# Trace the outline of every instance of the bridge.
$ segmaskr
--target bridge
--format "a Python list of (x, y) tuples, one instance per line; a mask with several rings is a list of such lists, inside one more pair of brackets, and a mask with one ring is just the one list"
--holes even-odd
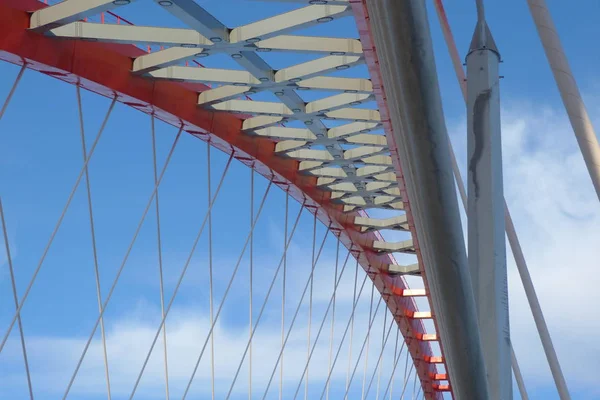
[[(442, 0), (432, 2), (388, 0), (292, 0), (215, 2), (187, 0), (0, 0), (0, 58), (14, 73), (0, 112), (0, 144), (20, 155), (2, 165), (4, 179), (22, 182), (2, 187), (0, 205), (7, 273), (0, 323), (0, 369), (6, 377), (7, 398), (275, 398), (336, 398), (513, 399), (513, 392), (527, 400), (526, 382), (511, 343), (508, 300), (506, 234), (560, 400), (571, 398), (507, 203), (504, 199), (500, 115), (501, 54), (488, 23), (483, 1), (474, 1), (473, 38), (465, 58), (460, 56)], [(527, 1), (596, 193), (600, 196), (600, 147), (544, 0)], [(434, 13), (441, 28), (467, 112), (467, 169), (461, 172), (450, 139), (443, 111), (431, 29)], [(6, 131), (7, 120), (37, 127), (34, 137)], [(460, 213), (466, 213), (468, 234), (464, 236)], [(16, 214), (21, 215), (17, 247), (15, 235)], [(76, 339), (56, 340), (65, 330)]]

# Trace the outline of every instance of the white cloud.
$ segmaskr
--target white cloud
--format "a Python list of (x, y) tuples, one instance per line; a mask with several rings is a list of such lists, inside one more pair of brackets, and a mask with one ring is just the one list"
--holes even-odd
[[(107, 328), (107, 343), (112, 391), (116, 399), (129, 395), (158, 325), (156, 310), (146, 309), (145, 318), (126, 316)], [(27, 342), (33, 381), (37, 392), (54, 398), (62, 394), (85, 343), (82, 337), (70, 337), (30, 336)], [(203, 344), (210, 325), (206, 315), (193, 309), (179, 309), (170, 317), (168, 325), (168, 345), (170, 386), (174, 399), (181, 396)], [(215, 379), (217, 383), (217, 397), (223, 398), (233, 378), (247, 343), (248, 326), (233, 328), (218, 324), (215, 333)], [(281, 339), (279, 325), (261, 325), (253, 342), (253, 383), (256, 394), (262, 394), (278, 355)], [(102, 395), (105, 391), (104, 366), (101, 343), (98, 336), (90, 348), (72, 390), (73, 397)], [(302, 320), (293, 330), (285, 351), (284, 379), (287, 390), (295, 390), (304, 367), (307, 355), (306, 322)], [(158, 341), (138, 390), (140, 398), (164, 398), (164, 368), (162, 351), (163, 343)], [(328, 371), (329, 359), (329, 337), (330, 321), (328, 321), (312, 357), (310, 368), (312, 390), (321, 389)], [(2, 356), (4, 368), (8, 366), (7, 381), (0, 388), (0, 394), (9, 395), (16, 386), (23, 386), (20, 372), (16, 372), (23, 363), (17, 336), (8, 345)], [(210, 348), (208, 346), (189, 394), (195, 399), (210, 392)], [(370, 347), (370, 359), (367, 385), (381, 350), (382, 318), (375, 322)], [(353, 367), (365, 336), (367, 323), (367, 313), (362, 310), (356, 317), (353, 345)], [(347, 337), (333, 376), (335, 385), (343, 385), (347, 376)], [(347, 323), (349, 312), (347, 307), (344, 313), (339, 308), (335, 326), (334, 355)], [(392, 368), (391, 352), (395, 341), (395, 331), (390, 335), (383, 376), (384, 388)], [(247, 393), (248, 371), (246, 362), (240, 372), (234, 393), (240, 395)], [(324, 309), (315, 308), (311, 339), (314, 341)], [(354, 383), (361, 385), (364, 365), (361, 360)], [(278, 371), (271, 387), (271, 394), (278, 394)]]
[[(504, 103), (511, 105), (502, 111), (502, 123), (505, 194), (554, 343), (571, 391), (588, 390), (593, 399), (599, 395), (596, 372), (599, 366), (600, 348), (595, 334), (600, 328), (600, 313), (597, 309), (600, 293), (597, 289), (600, 282), (597, 272), (600, 262), (598, 247), (600, 240), (600, 206), (564, 110), (537, 103), (513, 102), (504, 98)], [(553, 383), (516, 268), (507, 243), (508, 254), (511, 331), (514, 345), (526, 382), (535, 386), (551, 387)], [(465, 125), (463, 120), (451, 131), (459, 161), (465, 161)], [(598, 110), (594, 105), (590, 110)]]

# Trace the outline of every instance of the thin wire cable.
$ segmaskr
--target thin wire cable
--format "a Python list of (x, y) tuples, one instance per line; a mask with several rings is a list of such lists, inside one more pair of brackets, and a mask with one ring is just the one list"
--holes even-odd
[(46, 257), (65, 216), (68, 209), (84, 173), (85, 169), (94, 153), (98, 142), (103, 132), (116, 102), (117, 97), (114, 97), (112, 101), (98, 133), (93, 143), (87, 158), (82, 167), (60, 216), (51, 235), (29, 283), (5, 334), (1, 343), (0, 344), (0, 353), (1, 353), (11, 332), (24, 304), (28, 297), (31, 289), (34, 283)]
[(418, 398), (421, 393), (422, 387), (423, 386), (419, 385), (418, 388), (415, 398), (415, 399), (419, 399)]
[[(102, 306), (102, 300), (97, 251), (94, 220), (93, 213), (91, 190), (88, 166), (85, 167), (84, 178), (85, 182), (90, 226), (94, 267), (97, 301), (99, 312), (101, 312)], [(102, 347), (103, 351), (103, 357), (108, 400), (112, 399), (107, 351), (104, 319), (101, 317), (100, 322)], [(80, 86), (76, 84), (76, 93), (78, 108), (78, 113), (80, 125), (80, 133), (82, 148), (82, 153), (84, 164), (87, 157), (87, 151), (86, 147), (84, 121)]]
[[(288, 239), (284, 248), (284, 254), (281, 260), (284, 260), (286, 259), (287, 255), (287, 250), (292, 240), (297, 226), (305, 206), (303, 203), (297, 216), (294, 224), (290, 233), (289, 239)], [(277, 363), (270, 378), (266, 391), (267, 391), (277, 368)], [(279, 357), (281, 358), (284, 349), (285, 343), (280, 352)], [(278, 268), (282, 265), (282, 261), (280, 261)], [(288, 337), (291, 330), (291, 326), (288, 332)], [(292, 320), (292, 326), (294, 321)], [(242, 360), (243, 363), (243, 357)], [(287, 336), (286, 339), (287, 341)]]
[(414, 400), (416, 396), (415, 397), (416, 389), (416, 384), (418, 376), (418, 372), (415, 368), (414, 372), (413, 389), (411, 399)]
[[(334, 329), (335, 320), (336, 298), (337, 281), (339, 257), (340, 242), (338, 238), (336, 249), (336, 256), (334, 276), (334, 281), (333, 304), (331, 324), (330, 338), (329, 349), (329, 358), (328, 367), (330, 370), (332, 361), (333, 353)], [(327, 389), (326, 400), (329, 400), (330, 382), (327, 383)], [(348, 252), (348, 257), (350, 254)]]
[[(311, 340), (311, 327), (312, 317), (313, 283), (313, 274), (311, 273), (309, 281), (310, 281), (309, 298), (308, 322), (307, 339), (307, 359), (305, 379), (305, 387), (304, 400), (308, 400), (309, 380), (309, 370), (308, 370), (310, 358)], [(315, 241), (316, 237), (317, 215), (317, 211), (315, 211), (313, 222), (313, 232), (312, 255), (312, 266), (314, 271), (315, 263)]]
[(142, 225), (154, 199), (154, 197), (161, 182), (172, 155), (180, 138), (183, 127), (183, 125), (179, 130), (172, 146), (169, 152), (166, 160), (158, 180), (158, 184), (155, 184), (154, 188), (145, 208), (123, 260), (118, 270), (114, 280), (95, 323), (91, 333), (88, 339), (67, 387), (62, 399), (65, 400), (68, 395), (90, 345), (99, 324), (100, 320), (103, 316), (107, 306), (111, 299), (115, 288), (117, 284), (141, 229)]
[[(396, 366), (398, 357), (398, 352), (397, 354), (399, 338), (400, 329), (399, 326), (396, 332), (396, 339), (395, 343), (394, 352), (393, 367), (392, 374), (389, 376), (392, 378), (395, 371)], [(383, 399), (385, 400), (385, 397), (387, 393), (385, 393), (382, 398)], [(390, 400), (392, 399), (392, 393), (390, 393)]]
[[(408, 382), (410, 377), (410, 375), (414, 367), (414, 364), (411, 363), (411, 366), (407, 377), (406, 374), (406, 367), (405, 370), (405, 377), (402, 391), (400, 397), (402, 399), (404, 399), (404, 394), (407, 387)], [(406, 357), (407, 365), (408, 363), (408, 359), (409, 355), (407, 353)]]
[(272, 185), (272, 181), (270, 181), (267, 187), (258, 209), (257, 213), (250, 231), (244, 243), (240, 256), (239, 256), (226, 289), (223, 296), (213, 322), (211, 326), (195, 365), (193, 372), (189, 380), (185, 391), (182, 400), (186, 397), (188, 393), (207, 345), (209, 337), (213, 335), (214, 328), (216, 323), (217, 322), (230, 289), (232, 285), (242, 260), (249, 242), (249, 236), (253, 231), (260, 216), (267, 196)]
[[(249, 251), (250, 255), (249, 270), (249, 353), (248, 357), (249, 369), (249, 381), (248, 398), (251, 400), (252, 396), (252, 347), (253, 325), (253, 253), (253, 235), (251, 232), (250, 239), (250, 247)], [(254, 213), (254, 169), (250, 167), (250, 225), (253, 225)]]
[[(411, 368), (407, 376), (408, 364), (409, 359), (409, 355), (407, 352), (405, 359), (405, 366), (403, 382), (404, 382), (404, 386), (405, 386), (411, 371), (412, 371), (412, 365)], [(404, 392), (403, 390), (402, 395), (403, 397)], [(409, 351), (408, 347), (407, 350), (408, 351)]]
[(405, 344), (404, 340), (398, 354), (397, 347), (399, 336), (400, 329), (398, 329), (396, 334), (395, 356), (394, 365), (384, 393), (382, 397), (384, 400), (389, 390), (390, 395), (389, 399), (392, 400), (393, 396), (393, 385), (395, 376), (395, 372), (398, 364), (400, 360)]
[[(394, 320), (391, 321), (386, 335), (385, 327), (387, 324), (387, 319), (385, 317), (382, 332), (382, 347), (376, 365), (374, 369), (365, 394), (365, 398), (368, 398), (368, 395), (376, 374), (381, 371), (381, 362), (383, 358), (385, 347), (393, 326), (394, 326)], [(376, 399), (379, 399), (379, 394), (377, 392)], [(387, 311), (383, 316), (387, 317)], [(379, 376), (380, 378), (380, 373)]]
[[(209, 268), (209, 312), (210, 324), (212, 325), (214, 321), (213, 278), (213, 260), (212, 237), (212, 207), (208, 212), (208, 246)], [(207, 204), (210, 204), (212, 198), (211, 177), (211, 149), (210, 138), (207, 142)], [(215, 400), (215, 368), (214, 345), (214, 335), (211, 335), (210, 341), (211, 341), (210, 349), (211, 353), (211, 399)]]
[[(302, 304), (302, 299), (307, 289), (307, 284), (304, 289), (303, 295), (297, 307), (285, 340), (284, 347), (286, 345), (292, 330), (293, 326)], [(283, 349), (282, 349), (276, 362), (272, 373), (266, 388), (263, 394), (262, 400), (266, 398), (274, 373), (280, 360)], [(340, 351), (350, 323), (350, 319), (343, 336), (334, 361), (332, 368), (336, 367), (335, 366), (335, 362)], [(363, 288), (366, 281), (367, 276), (365, 276), (361, 288), (361, 294)], [(353, 316), (356, 305), (355, 303), (351, 314)], [(299, 381), (302, 382), (302, 377)], [(330, 372), (331, 375), (331, 369)]]
[(0, 121), (5, 113), (5, 112), (8, 107), (13, 96), (25, 71), (27, 64), (28, 63), (24, 62), (6, 98), (1, 110), (0, 111)]
[[(15, 304), (15, 308), (18, 308), (18, 296), (14, 271), (10, 249), (2, 201), (0, 196), (0, 220), (2, 227), (6, 256), (9, 269), (13, 294)], [(27, 354), (24, 334), (21, 317), (22, 316), (18, 315), (18, 325), (23, 356), (30, 398), (32, 400), (34, 399), (30, 372), (28, 358)]]
[[(350, 386), (361, 359), (362, 358), (362, 354), (368, 341), (368, 338), (370, 334), (371, 329), (378, 313), (383, 297), (380, 296), (377, 305), (373, 318), (369, 320), (369, 323), (366, 336), (361, 347), (361, 349), (359, 353), (357, 361), (353, 370), (353, 372), (350, 379)], [(348, 389), (345, 394), (346, 396), (348, 393), (349, 389)], [(364, 389), (363, 388), (363, 393), (360, 395), (364, 394)]]
[[(357, 300), (353, 306), (349, 320), (347, 324), (339, 346), (338, 347), (333, 363), (332, 368), (328, 372), (328, 376), (327, 380), (330, 380), (337, 361), (338, 357), (340, 353), (347, 333), (350, 326), (350, 323), (354, 315), (356, 308), (357, 303), (358, 305), (358, 299), (360, 299), (362, 295), (362, 292), (369, 276), (365, 275), (362, 282), (359, 292)], [(327, 382), (326, 380), (321, 397), (322, 398), (326, 388)]]
[[(354, 315), (351, 316), (350, 336), (349, 343), (348, 360), (348, 364), (346, 376), (346, 380), (345, 389), (347, 393), (349, 386), (349, 384), (352, 357), (353, 332), (354, 328)], [(356, 297), (357, 281), (359, 264), (358, 263), (358, 256), (356, 260), (355, 270), (355, 274), (353, 294), (353, 307), (355, 307), (357, 301)], [(343, 399), (348, 400), (347, 394)]]
[[(363, 374), (363, 378), (361, 394), (361, 399), (364, 400), (365, 396), (365, 390), (366, 378), (368, 366), (368, 361), (370, 342), (370, 331), (368, 331), (366, 337), (366, 352), (364, 370)], [(371, 290), (370, 306), (369, 313), (369, 322), (371, 319), (372, 311), (375, 287), (376, 286), (372, 285)]]
[[(185, 263), (174, 290), (173, 294), (170, 299), (165, 312), (165, 317), (161, 319), (160, 325), (153, 339), (153, 341), (147, 354), (129, 398), (131, 400), (134, 396), (149, 359), (153, 350), (161, 330), (164, 325), (166, 319), (173, 304), (186, 272), (192, 260), (195, 250), (207, 223), (209, 210), (211, 210), (214, 205), (230, 166), (233, 158), (233, 152), (229, 158), (226, 165), (214, 196), (212, 200), (209, 204), (202, 223)], [(205, 343), (205, 347), (208, 341), (208, 337)]]
[(350, 252), (349, 252), (343, 265), (342, 271), (339, 280), (336, 275), (336, 280), (333, 292), (324, 315), (321, 322), (314, 342), (312, 347), (304, 370), (297, 387), (295, 392), (294, 399), (296, 398), (299, 392), (301, 384), (305, 374), (307, 373), (309, 364), (313, 354), (316, 347), (326, 321), (328, 314), (333, 302), (339, 283), (344, 272), (350, 255)]
[[(374, 379), (376, 374), (379, 372), (379, 381), (381, 376), (381, 361), (382, 361), (385, 348), (389, 335), (394, 324), (394, 321), (392, 320), (388, 329), (387, 333), (386, 335), (385, 327), (387, 324), (387, 311), (384, 315), (384, 322), (382, 326), (382, 344), (381, 351), (377, 360), (377, 362), (370, 380), (365, 394), (365, 398), (367, 398)], [(379, 394), (377, 391), (376, 398), (377, 399), (379, 398)]]
[[(163, 274), (162, 253), (161, 232), (160, 217), (159, 192), (157, 189), (155, 197), (156, 220), (157, 234), (158, 266), (159, 266), (159, 287), (161, 311), (161, 317), (165, 317), (164, 296), (164, 283)], [(162, 330), (163, 336), (164, 370), (165, 374), (165, 390), (166, 400), (170, 399), (168, 360), (166, 323)], [(153, 161), (153, 166), (154, 184), (157, 185), (158, 181), (156, 146), (155, 129), (155, 118), (153, 112), (151, 115), (151, 132)]]
[[(283, 352), (285, 340), (285, 304), (286, 286), (287, 264), (287, 253), (284, 249), (283, 273), (282, 278), (282, 296), (281, 329), (281, 356), (280, 371), (279, 394), (279, 400), (283, 400), (283, 385), (284, 363), (284, 352)], [(287, 241), (288, 221), (289, 189), (289, 187), (286, 191), (285, 211), (284, 232), (284, 248), (287, 249), (286, 245)]]
[(521, 400), (527, 400), (529, 399), (528, 395), (522, 376), (518, 363), (516, 359), (516, 355), (513, 348), (511, 343), (511, 356), (513, 364), (513, 370), (516, 382), (521, 396)]
[[(282, 265), (283, 259), (283, 255), (277, 268), (268, 290), (260, 312), (253, 330), (252, 337), (255, 333), (262, 316), (273, 287)], [(232, 391), (236, 381), (243, 362), (247, 353), (249, 345), (251, 341), (250, 339), (247, 345), (231, 385), (228, 393), (227, 398), (228, 399)], [(315, 260), (315, 264), (312, 266), (311, 275), (313, 275), (315, 266), (320, 256), (328, 235), (329, 230), (326, 230), (325, 234), (322, 241), (318, 254)], [(308, 281), (299, 302), (299, 304), (302, 304), (308, 285)], [(291, 332), (295, 319), (293, 319), (290, 327), (289, 332)], [(274, 375), (277, 366), (276, 366), (271, 376), (271, 380)], [(310, 276), (309, 279), (310, 282)]]
[[(379, 365), (378, 379), (377, 382), (376, 395), (376, 399), (379, 399), (380, 388), (382, 372), (383, 368), (383, 362)], [(382, 343), (384, 339), (383, 337), (384, 333), (382, 328)], [(383, 361), (383, 353), (380, 356), (381, 360), (379, 361)], [(385, 346), (385, 342), (382, 346), (382, 350)], [(385, 324), (385, 318), (384, 320), (384, 326)], [(397, 330), (398, 332), (399, 328), (399, 326)], [(387, 312), (386, 314), (386, 318), (387, 316)], [(392, 322), (393, 324), (393, 319)]]

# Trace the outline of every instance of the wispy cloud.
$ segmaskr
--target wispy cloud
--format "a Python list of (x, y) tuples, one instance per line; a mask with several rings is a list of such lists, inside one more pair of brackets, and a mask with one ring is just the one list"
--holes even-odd
[[(589, 390), (593, 399), (599, 396), (595, 371), (599, 368), (600, 348), (594, 334), (600, 327), (600, 320), (596, 305), (600, 300), (597, 270), (600, 265), (597, 246), (600, 241), (600, 207), (564, 109), (543, 104), (504, 99), (509, 106), (502, 110), (502, 129), (505, 193), (539, 298), (554, 341), (561, 364), (572, 390)], [(526, 381), (536, 386), (552, 387), (552, 380), (512, 255), (507, 244), (508, 254), (510, 306), (512, 340)], [(451, 129), (455, 148), (464, 170), (466, 126), (463, 120)], [(599, 111), (594, 102), (590, 108), (592, 112)]]

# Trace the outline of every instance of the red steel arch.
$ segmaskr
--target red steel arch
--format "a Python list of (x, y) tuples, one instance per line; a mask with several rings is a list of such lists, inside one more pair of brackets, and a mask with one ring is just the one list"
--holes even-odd
[[(108, 44), (85, 41), (64, 40), (48, 37), (29, 31), (30, 13), (46, 6), (36, 0), (0, 0), (0, 59), (32, 69), (107, 97), (115, 97), (122, 103), (176, 126), (182, 126), (185, 131), (211, 144), (255, 170), (301, 202), (325, 224), (354, 255), (373, 282), (395, 319), (409, 350), (427, 399), (442, 399), (442, 391), (451, 391), (451, 387), (439, 382), (448, 379), (447, 374), (439, 374), (435, 364), (444, 364), (444, 358), (433, 354), (429, 341), (438, 339), (435, 334), (427, 334), (422, 320), (411, 318), (418, 309), (405, 281), (401, 276), (392, 276), (385, 272), (385, 265), (395, 263), (392, 255), (379, 255), (373, 249), (373, 241), (383, 239), (377, 231), (363, 233), (354, 225), (354, 217), (365, 215), (364, 211), (344, 213), (341, 206), (331, 201), (329, 192), (316, 187), (316, 177), (301, 174), (298, 170), (298, 161), (280, 157), (275, 154), (275, 143), (267, 138), (246, 135), (242, 131), (242, 120), (239, 115), (202, 109), (197, 106), (197, 93), (207, 86), (148, 79), (131, 73), (132, 59), (145, 53), (133, 45)], [(365, 51), (382, 115), (382, 121), (387, 131), (390, 126), (378, 76), (375, 49), (368, 39), (368, 19), (363, 1), (353, 5)], [(410, 212), (410, 203), (404, 201), (417, 255), (423, 272), (421, 255)], [(406, 198), (403, 182), (399, 182), (402, 195)], [(396, 155), (395, 160), (397, 171), (400, 171)]]

